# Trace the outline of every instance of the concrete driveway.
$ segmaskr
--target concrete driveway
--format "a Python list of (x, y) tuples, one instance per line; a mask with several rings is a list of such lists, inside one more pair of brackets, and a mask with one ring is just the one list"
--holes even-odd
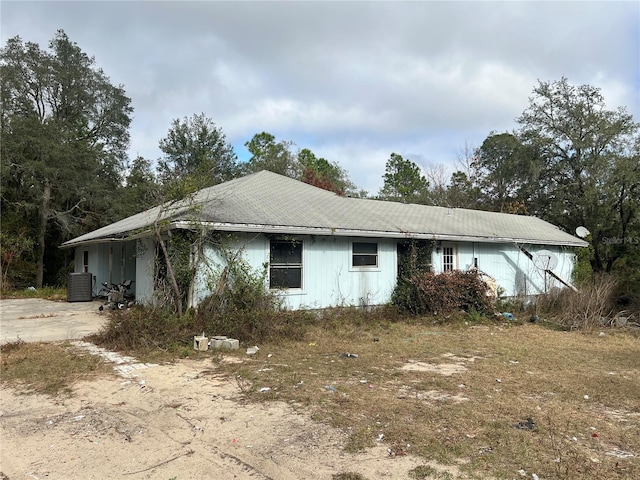
[(1, 299), (0, 304), (0, 344), (21, 340), (28, 342), (45, 341), (56, 341), (78, 339), (95, 332), (106, 322), (107, 316), (98, 313), (98, 308), (103, 302), (99, 301), (87, 302), (57, 302), (41, 299)]

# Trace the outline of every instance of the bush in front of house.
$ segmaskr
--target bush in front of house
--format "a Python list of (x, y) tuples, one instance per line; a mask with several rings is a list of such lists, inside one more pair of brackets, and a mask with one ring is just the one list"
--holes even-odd
[(311, 312), (303, 311), (250, 310), (239, 310), (229, 314), (222, 313), (209, 310), (206, 305), (201, 305), (196, 315), (196, 324), (209, 336), (225, 336), (238, 339), (244, 345), (250, 345), (287, 340), (296, 341), (303, 340), (308, 325), (313, 324), (317, 319)]
[(400, 279), (392, 295), (392, 303), (402, 311), (409, 312), (416, 315), (448, 313), (463, 310), (467, 312), (476, 312), (482, 314), (490, 314), (493, 310), (492, 298), (489, 294), (489, 287), (476, 272), (451, 271), (438, 274), (427, 272), (418, 273), (409, 278)]
[(149, 349), (170, 350), (174, 346), (186, 342), (187, 337), (192, 339), (194, 335), (193, 312), (189, 311), (180, 318), (170, 309), (144, 306), (135, 306), (131, 309), (111, 311), (104, 313), (110, 317), (100, 331), (95, 334), (89, 336), (90, 341), (105, 348), (127, 352)]
[(318, 320), (313, 313), (301, 311), (257, 310), (246, 309), (229, 312), (216, 311), (210, 308), (215, 302), (205, 302), (197, 311), (189, 310), (180, 318), (170, 309), (145, 306), (136, 306), (130, 309), (108, 312), (109, 320), (99, 332), (90, 336), (90, 341), (107, 348), (127, 352), (161, 351), (171, 352), (191, 347), (194, 336), (204, 333), (208, 336), (222, 335), (240, 340), (243, 345), (261, 344), (268, 341), (287, 340), (299, 341), (303, 339), (308, 326)]
[(273, 291), (267, 288), (267, 269), (254, 270), (241, 258), (234, 258), (227, 261), (227, 266), (209, 278), (209, 288), (211, 292), (199, 305), (195, 317), (195, 322), (199, 329), (206, 332), (209, 336), (225, 336), (249, 343), (261, 343), (266, 341), (279, 339), (302, 340), (307, 325), (316, 319), (311, 313), (302, 311), (296, 312), (284, 310), (279, 296)]
[(583, 284), (580, 289), (575, 291), (568, 288), (560, 289), (554, 289), (543, 295), (539, 295), (536, 302), (536, 309), (537, 313), (549, 319), (551, 323), (567, 329), (589, 330), (600, 329), (606, 326), (615, 327), (621, 327), (637, 325), (640, 318), (640, 298), (632, 294), (618, 295), (618, 288), (619, 283), (615, 276), (603, 274), (594, 276), (591, 281)]

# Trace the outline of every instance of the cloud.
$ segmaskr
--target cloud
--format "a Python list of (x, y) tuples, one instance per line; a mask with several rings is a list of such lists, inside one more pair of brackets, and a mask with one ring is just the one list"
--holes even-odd
[(637, 2), (2, 2), (2, 41), (17, 34), (44, 47), (60, 27), (105, 70), (114, 83), (123, 84), (135, 107), (131, 136), (131, 155), (159, 158), (158, 141), (166, 134), (172, 119), (204, 112), (221, 127), (231, 142), (239, 148), (257, 132), (267, 131), (338, 163), (348, 170), (356, 184), (374, 193), (381, 187), (384, 164), (393, 151), (420, 161), (453, 164), (464, 144), (479, 145), (490, 131), (512, 130), (538, 80), (557, 80), (566, 75), (571, 83), (600, 86), (610, 109), (624, 104), (637, 119), (640, 113), (640, 14)]

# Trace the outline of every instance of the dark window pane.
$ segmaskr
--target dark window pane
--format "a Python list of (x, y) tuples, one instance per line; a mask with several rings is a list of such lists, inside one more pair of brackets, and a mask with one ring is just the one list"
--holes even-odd
[(378, 247), (378, 243), (359, 243), (353, 242), (353, 254), (377, 254)]
[(352, 267), (360, 267), (364, 266), (366, 267), (377, 266), (378, 244), (369, 242), (352, 242)]
[(301, 280), (302, 272), (301, 268), (272, 268), (270, 270), (270, 288), (302, 288)]
[(302, 264), (302, 242), (282, 241), (271, 241), (270, 248), (270, 260), (272, 264)]
[(377, 266), (377, 255), (353, 255), (353, 262), (352, 264), (354, 267), (359, 266)]

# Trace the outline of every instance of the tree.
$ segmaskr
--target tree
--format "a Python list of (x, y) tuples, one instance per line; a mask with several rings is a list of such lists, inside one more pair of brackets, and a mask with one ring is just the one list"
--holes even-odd
[(4, 230), (0, 232), (0, 263), (1, 267), (0, 288), (6, 289), (12, 286), (15, 282), (20, 280), (16, 272), (20, 266), (20, 262), (23, 261), (23, 254), (33, 248), (33, 239), (20, 232), (14, 233)]
[(245, 170), (250, 173), (266, 170), (286, 176), (342, 195), (359, 196), (365, 196), (365, 192), (358, 191), (356, 186), (350, 180), (346, 171), (336, 162), (331, 162), (323, 158), (319, 158), (308, 148), (301, 149), (294, 153), (295, 145), (292, 141), (278, 141), (271, 133), (263, 132), (256, 135), (245, 144), (252, 156), (245, 166)]
[(457, 171), (452, 173), (450, 181), (447, 187), (446, 198), (447, 203), (446, 206), (457, 208), (480, 209), (479, 199), (481, 196), (480, 190), (476, 183), (471, 180), (465, 172), (461, 171)]
[(302, 171), (301, 181), (334, 192), (340, 195), (357, 195), (357, 188), (350, 180), (346, 171), (335, 162), (330, 162), (323, 158), (318, 158), (310, 149), (302, 149), (298, 154), (298, 162)]
[(420, 169), (415, 163), (408, 159), (404, 159), (400, 154), (392, 153), (386, 164), (384, 177), (384, 184), (379, 194), (380, 198), (385, 200), (396, 201), (407, 203), (424, 203), (424, 200), (428, 194), (429, 183), (425, 176), (421, 173)]
[[(129, 140), (128, 131), (132, 109), (122, 86), (113, 86), (102, 70), (96, 67), (94, 58), (87, 55), (60, 29), (49, 44), (49, 52), (31, 42), (23, 43), (20, 37), (10, 38), (0, 53), (1, 98), (3, 107), (1, 116), (2, 204), (3, 230), (23, 232), (26, 227), (35, 240), (34, 259), (37, 265), (35, 282), (37, 287), (42, 287), (45, 271), (45, 261), (50, 262), (59, 254), (56, 244), (80, 230), (94, 228), (110, 220), (109, 213), (110, 198), (107, 192), (113, 192), (119, 186)], [(50, 274), (53, 265), (49, 263)]]
[(480, 174), (478, 166), (478, 149), (466, 143), (457, 156), (455, 163), (457, 170), (453, 172), (447, 185), (444, 204), (439, 205), (455, 208), (484, 209), (484, 206), (482, 202), (479, 184), (480, 178)]
[[(191, 254), (198, 255), (205, 240), (205, 230), (194, 221), (191, 233), (175, 233), (169, 243), (162, 234), (167, 222), (161, 217), (174, 209), (186, 205), (198, 209), (193, 203), (195, 194), (203, 188), (215, 185), (234, 178), (241, 173), (233, 147), (227, 142), (224, 133), (212, 120), (202, 113), (182, 120), (174, 119), (166, 137), (160, 140), (160, 148), (166, 156), (159, 161), (158, 170), (160, 179), (163, 185), (162, 193), (155, 200), (162, 205), (154, 222), (155, 238), (160, 251), (156, 259), (159, 266), (158, 271), (165, 272), (169, 287), (172, 296), (171, 303), (175, 306), (177, 315), (182, 316), (185, 297), (184, 284), (186, 278), (190, 278), (187, 283), (191, 282), (196, 274), (189, 259)], [(140, 164), (140, 168), (144, 169), (144, 165)]]
[(293, 142), (287, 141), (276, 142), (276, 138), (272, 134), (265, 132), (258, 133), (249, 141), (244, 144), (252, 155), (246, 166), (246, 170), (250, 173), (254, 173), (263, 170), (267, 170), (282, 175), (297, 179), (300, 178), (301, 172), (296, 156), (292, 153)]
[(475, 165), (477, 169), (480, 189), (482, 194), (483, 202), (488, 209), (500, 212), (514, 213), (521, 210), (518, 206), (526, 200), (527, 195), (526, 188), (532, 175), (532, 159), (530, 155), (531, 149), (522, 144), (518, 137), (507, 132), (499, 134), (492, 132), (484, 141), (477, 151)]
[(124, 181), (124, 188), (120, 189), (119, 201), (117, 206), (119, 218), (124, 218), (135, 214), (153, 207), (164, 200), (159, 194), (160, 186), (157, 182), (152, 166), (152, 162), (138, 155), (133, 161), (128, 169)]
[(158, 171), (160, 179), (165, 185), (184, 177), (191, 177), (195, 189), (212, 186), (237, 177), (240, 171), (237, 161), (237, 157), (231, 145), (227, 141), (222, 129), (216, 126), (212, 119), (201, 113), (188, 118), (174, 119), (166, 137), (160, 140), (159, 145), (161, 150), (165, 155), (158, 163)]
[(599, 89), (588, 85), (576, 86), (570, 84), (566, 78), (553, 82), (540, 82), (529, 101), (529, 106), (518, 119), (520, 128), (517, 134), (521, 142), (536, 154), (531, 160), (531, 206), (534, 213), (572, 233), (579, 226), (585, 226), (591, 232), (593, 253), (591, 264), (594, 272), (611, 271), (617, 260), (632, 254), (632, 249), (637, 247), (630, 242), (630, 231), (637, 226), (640, 209), (640, 171), (638, 164), (639, 126), (623, 107), (609, 111)]

